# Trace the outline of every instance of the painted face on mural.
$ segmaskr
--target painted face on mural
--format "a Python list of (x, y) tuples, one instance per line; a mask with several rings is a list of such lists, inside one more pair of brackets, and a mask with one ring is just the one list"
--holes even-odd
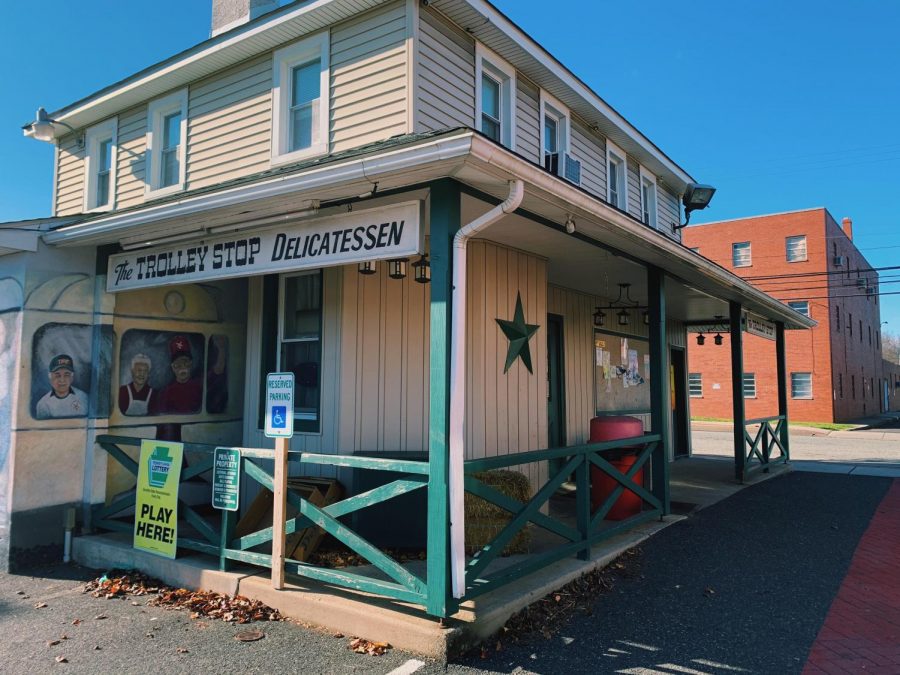
[(178, 383), (185, 383), (190, 379), (192, 366), (192, 359), (187, 356), (180, 356), (171, 363), (172, 370)]
[(71, 370), (61, 368), (49, 373), (49, 377), (51, 386), (55, 395), (60, 398), (66, 397), (70, 392), (74, 375)]
[(145, 363), (134, 363), (131, 368), (132, 380), (136, 388), (139, 392), (146, 384), (149, 377), (150, 367)]

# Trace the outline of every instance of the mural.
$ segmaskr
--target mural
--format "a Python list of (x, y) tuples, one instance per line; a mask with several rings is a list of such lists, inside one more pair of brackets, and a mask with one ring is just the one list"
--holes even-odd
[(207, 393), (206, 412), (212, 414), (225, 412), (228, 400), (227, 374), (228, 350), (228, 337), (223, 335), (213, 335), (209, 337), (208, 346)]
[(120, 343), (120, 384), (118, 396), (118, 407), (123, 414), (131, 416), (142, 416), (164, 414), (195, 414), (201, 412), (203, 388), (203, 371), (205, 340), (202, 334), (133, 329), (125, 332)]
[[(35, 330), (32, 346), (32, 361), (31, 414), (37, 420), (86, 417), (89, 413), (89, 402), (91, 390), (92, 367), (97, 369), (98, 391), (108, 391), (110, 380), (110, 369), (113, 339), (112, 328), (108, 326), (100, 327), (100, 357), (95, 364), (92, 357), (92, 340), (94, 328), (90, 325), (62, 323), (48, 323)], [(104, 395), (97, 399), (94, 416), (101, 418), (109, 416), (109, 402)]]

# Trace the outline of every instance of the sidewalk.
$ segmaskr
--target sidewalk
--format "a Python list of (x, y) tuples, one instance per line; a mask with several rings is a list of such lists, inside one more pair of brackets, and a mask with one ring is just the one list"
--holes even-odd
[[(792, 436), (822, 436), (852, 438), (863, 438), (873, 440), (880, 440), (893, 435), (872, 430), (900, 421), (900, 412), (889, 412), (874, 416), (858, 419), (847, 423), (853, 424), (855, 428), (844, 430), (831, 430), (810, 426), (805, 426), (801, 423), (790, 423), (790, 432)], [(691, 420), (691, 431), (731, 431), (733, 426), (731, 421), (707, 421)]]

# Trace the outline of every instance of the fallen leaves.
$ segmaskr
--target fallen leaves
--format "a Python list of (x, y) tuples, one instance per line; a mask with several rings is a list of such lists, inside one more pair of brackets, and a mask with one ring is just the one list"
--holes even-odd
[(45, 602), (39, 602), (34, 605), (34, 609), (39, 609), (48, 607), (47, 603)]
[(348, 648), (355, 653), (366, 654), (373, 656), (383, 656), (388, 650), (392, 648), (390, 644), (385, 642), (376, 642), (360, 638), (353, 638), (350, 642)]
[(115, 570), (87, 583), (82, 592), (89, 593), (94, 597), (110, 599), (118, 597), (139, 596), (158, 593), (163, 586), (160, 581), (140, 572)]
[(55, 661), (58, 663), (68, 663), (68, 659), (64, 656), (63, 655), (59, 655), (55, 657)]

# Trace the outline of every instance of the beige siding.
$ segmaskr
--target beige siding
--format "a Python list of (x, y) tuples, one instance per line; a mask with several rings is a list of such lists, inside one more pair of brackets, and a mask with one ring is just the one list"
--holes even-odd
[(268, 54), (201, 81), (190, 87), (187, 156), (187, 188), (192, 189), (213, 185), (232, 178), (265, 170), (269, 167), (270, 157), (272, 113), (272, 55)]
[(540, 96), (539, 89), (529, 81), (517, 74), (516, 137), (516, 152), (532, 162), (541, 163), (540, 142)]
[(593, 134), (582, 124), (573, 118), (571, 126), (571, 151), (573, 156), (582, 162), (581, 186), (593, 194), (605, 200), (607, 196), (606, 145), (603, 139)]
[(56, 216), (62, 216), (81, 213), (83, 210), (84, 170), (84, 149), (78, 145), (76, 135), (70, 135), (60, 140), (57, 163), (56, 212)]
[(367, 14), (331, 30), (331, 111), (330, 132), (331, 152), (338, 152), (407, 132), (407, 32), (405, 4), (400, 2)]
[[(546, 261), (535, 256), (482, 241), (472, 241), (468, 248), (467, 367), (466, 444), (467, 458), (513, 454), (547, 447), (547, 401), (546, 358), (547, 278)], [(521, 295), (526, 322), (541, 326), (530, 342), (533, 374), (518, 359), (504, 375), (508, 342), (495, 319), (512, 319), (515, 310), (517, 294)], [(533, 487), (539, 487), (547, 477), (546, 463), (515, 467), (530, 478)]]
[(122, 113), (119, 118), (118, 134), (116, 197), (116, 209), (125, 208), (143, 203), (145, 194), (146, 158), (146, 142), (148, 109), (145, 104)]
[(641, 206), (642, 208), (641, 199), (640, 176), (639, 162), (634, 158), (629, 156), (627, 160), (627, 181), (628, 203), (628, 213), (637, 218), (642, 220)]
[(459, 127), (473, 127), (475, 112), (475, 68), (474, 41), (461, 35), (429, 10), (421, 9), (419, 32), (419, 59), (418, 78), (416, 84), (417, 132)]

